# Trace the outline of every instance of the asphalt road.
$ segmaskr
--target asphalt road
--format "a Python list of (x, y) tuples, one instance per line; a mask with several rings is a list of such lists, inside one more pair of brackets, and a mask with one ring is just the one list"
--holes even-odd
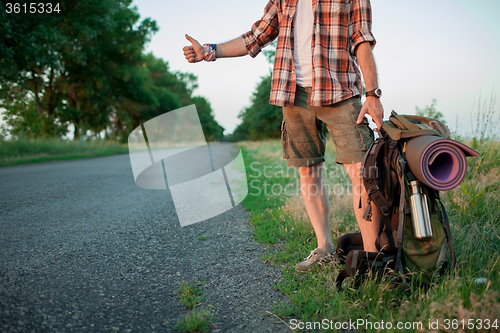
[[(260, 258), (263, 246), (255, 244), (251, 238), (251, 228), (247, 222), (248, 214), (240, 206), (207, 221), (181, 228), (168, 190), (145, 190), (135, 185), (128, 155), (26, 165), (0, 168), (0, 331), (5, 332), (174, 332), (173, 327), (187, 312), (174, 293), (182, 281), (205, 281), (206, 298), (201, 306), (209, 309), (215, 321), (209, 332), (289, 332), (288, 328), (265, 311), (272, 311), (272, 306), (285, 298), (272, 287), (280, 278), (279, 268), (267, 266)], [(198, 239), (201, 234), (208, 236), (205, 241)]]

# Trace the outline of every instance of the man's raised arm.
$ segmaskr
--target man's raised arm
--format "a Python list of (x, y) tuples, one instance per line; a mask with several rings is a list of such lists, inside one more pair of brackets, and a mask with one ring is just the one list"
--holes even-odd
[[(242, 37), (241, 36), (234, 39), (224, 43), (218, 44), (215, 47), (215, 57), (217, 58), (240, 57), (248, 54), (248, 52)], [(195, 63), (200, 61), (205, 60), (208, 52), (210, 52), (210, 46), (208, 46), (208, 50), (196, 40), (186, 34), (186, 39), (192, 44), (189, 46), (185, 46), (183, 49), (186, 60), (191, 63)]]

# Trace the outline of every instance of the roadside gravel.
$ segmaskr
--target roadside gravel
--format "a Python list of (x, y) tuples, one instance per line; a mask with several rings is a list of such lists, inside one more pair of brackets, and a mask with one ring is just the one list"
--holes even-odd
[[(0, 168), (0, 331), (5, 332), (174, 332), (173, 326), (187, 313), (175, 294), (182, 281), (205, 281), (205, 298), (201, 306), (210, 310), (214, 323), (209, 332), (291, 332), (288, 328), (265, 311), (273, 312), (272, 306), (287, 299), (272, 288), (281, 278), (280, 268), (267, 265), (260, 257), (264, 247), (253, 242), (247, 213), (239, 206), (217, 217), (204, 222), (180, 228), (169, 192), (165, 191), (140, 189), (134, 182), (128, 154), (107, 157)], [(206, 236), (206, 240), (199, 239), (200, 234)]]

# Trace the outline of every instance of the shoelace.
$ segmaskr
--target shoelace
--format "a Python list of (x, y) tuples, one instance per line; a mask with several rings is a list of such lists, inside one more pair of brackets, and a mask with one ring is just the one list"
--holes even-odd
[[(337, 251), (335, 250), (330, 253), (331, 252), (328, 252), (326, 253), (325, 257), (322, 258), (318, 261), (325, 261), (329, 259), (331, 256), (332, 258), (332, 253), (335, 252)], [(313, 254), (320, 254), (315, 252), (317, 249), (313, 250), (312, 250), (307, 258), (304, 258), (304, 260), (307, 260), (313, 256)]]
[(306, 258), (303, 259), (306, 260), (307, 260), (313, 256), (313, 254), (315, 254), (316, 249), (311, 251), (309, 256)]

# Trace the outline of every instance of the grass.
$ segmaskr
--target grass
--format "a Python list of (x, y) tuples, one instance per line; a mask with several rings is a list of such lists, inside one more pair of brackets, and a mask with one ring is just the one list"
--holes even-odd
[(202, 332), (206, 331), (209, 327), (211, 321), (210, 315), (208, 311), (203, 309), (196, 310), (192, 309), (194, 310), (190, 313), (189, 313), (174, 326), (174, 329), (180, 332)]
[(194, 282), (190, 283), (182, 282), (181, 285), (176, 293), (182, 303), (188, 310), (188, 311), (183, 319), (179, 320), (178, 324), (174, 326), (174, 329), (180, 332), (202, 332), (206, 331), (213, 320), (210, 316), (209, 311), (201, 308), (197, 309), (196, 308), (201, 305), (205, 295), (203, 289), (204, 283), (195, 280)]
[[(322, 327), (309, 327), (308, 331), (336, 331), (333, 324), (359, 320), (364, 320), (366, 325), (358, 327), (359, 331), (373, 331), (396, 332), (398, 321), (409, 326), (408, 332), (455, 332), (464, 325), (474, 323), (474, 329), (469, 331), (486, 332), (499, 330), (491, 327), (495, 322), (500, 328), (500, 143), (496, 141), (475, 142), (475, 148), (481, 152), (481, 158), (468, 158), (469, 168), (464, 182), (454, 190), (441, 194), (450, 218), (457, 260), (456, 278), (439, 280), (429, 288), (412, 287), (410, 291), (396, 291), (391, 288), (391, 281), (387, 279), (366, 279), (359, 288), (348, 287), (339, 292), (333, 283), (342, 267), (335, 263), (317, 266), (307, 273), (298, 273), (293, 266), (316, 247), (316, 238), (307, 216), (300, 194), (297, 170), (287, 168), (281, 157), (281, 144), (277, 140), (262, 142), (241, 142), (247, 169), (249, 194), (242, 204), (251, 212), (250, 222), (254, 227), (254, 238), (259, 242), (276, 246), (277, 250), (275, 254), (266, 253), (262, 258), (282, 268), (283, 280), (275, 286), (291, 300), (290, 305), (282, 304), (274, 310), (279, 317), (297, 320), (304, 326), (295, 325), (298, 331), (309, 322), (326, 320), (331, 323)], [(334, 241), (342, 234), (358, 230), (353, 215), (349, 180), (344, 170), (334, 162), (335, 152), (331, 143), (327, 150), (325, 181), (330, 190), (330, 220)], [(490, 321), (490, 329), (480, 328), (477, 320)], [(378, 326), (382, 321), (393, 324), (392, 328)], [(474, 283), (477, 278), (487, 278), (487, 283)]]
[(4, 166), (43, 162), (57, 160), (65, 160), (91, 157), (104, 156), (122, 153), (128, 153), (128, 147), (126, 145), (111, 141), (98, 140), (88, 141), (65, 141), (57, 139), (39, 139), (35, 140), (24, 138), (11, 141), (0, 140), (0, 166)]
[(196, 281), (190, 284), (183, 281), (177, 292), (177, 295), (180, 299), (181, 303), (189, 309), (193, 309), (201, 303), (205, 296), (203, 290), (203, 285), (200, 281)]

